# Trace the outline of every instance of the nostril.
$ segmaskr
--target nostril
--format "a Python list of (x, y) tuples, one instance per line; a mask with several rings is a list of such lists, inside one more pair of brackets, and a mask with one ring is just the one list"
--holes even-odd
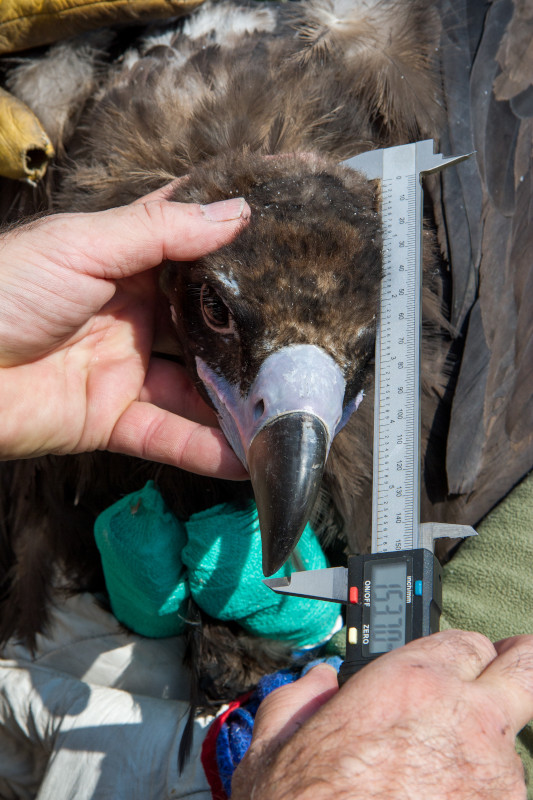
[(256, 421), (260, 419), (264, 412), (265, 408), (264, 402), (262, 399), (258, 400), (254, 407), (253, 413), (254, 421)]

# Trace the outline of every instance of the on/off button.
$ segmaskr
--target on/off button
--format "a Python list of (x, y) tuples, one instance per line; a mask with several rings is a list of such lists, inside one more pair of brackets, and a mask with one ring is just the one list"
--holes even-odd
[(359, 590), (357, 586), (350, 586), (349, 589), (349, 602), (353, 604), (357, 604), (359, 601)]

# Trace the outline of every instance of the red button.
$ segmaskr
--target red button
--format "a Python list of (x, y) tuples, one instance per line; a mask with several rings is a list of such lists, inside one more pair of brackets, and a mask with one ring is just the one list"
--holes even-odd
[(359, 601), (359, 594), (358, 587), (356, 586), (351, 586), (349, 589), (349, 599), (350, 603), (357, 604)]

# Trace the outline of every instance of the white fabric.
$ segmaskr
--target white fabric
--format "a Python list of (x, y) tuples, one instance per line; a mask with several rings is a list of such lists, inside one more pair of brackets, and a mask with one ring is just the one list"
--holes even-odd
[(69, 598), (56, 607), (48, 635), (38, 637), (37, 650), (33, 657), (25, 647), (12, 642), (4, 649), (0, 663), (0, 799), (9, 800), (153, 800), (194, 798), (198, 800), (211, 800), (211, 794), (200, 761), (200, 750), (211, 718), (195, 720), (192, 754), (182, 774), (178, 775), (178, 748), (188, 712), (189, 680), (182, 663), (183, 642), (180, 637), (156, 640), (146, 639), (124, 632), (113, 616), (99, 607), (90, 594)]

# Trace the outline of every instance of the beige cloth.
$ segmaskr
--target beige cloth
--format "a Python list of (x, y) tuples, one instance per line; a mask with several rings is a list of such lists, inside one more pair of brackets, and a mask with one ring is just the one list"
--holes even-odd
[(4, 650), (0, 662), (0, 797), (4, 800), (164, 800), (211, 799), (211, 793), (201, 765), (200, 752), (211, 718), (195, 719), (192, 753), (182, 774), (178, 775), (178, 749), (188, 713), (189, 678), (182, 664), (183, 638), (145, 639), (125, 632), (113, 617), (98, 606), (92, 595), (82, 594), (69, 599), (56, 608), (48, 635), (38, 637), (36, 654), (32, 657), (25, 647), (11, 642)]

